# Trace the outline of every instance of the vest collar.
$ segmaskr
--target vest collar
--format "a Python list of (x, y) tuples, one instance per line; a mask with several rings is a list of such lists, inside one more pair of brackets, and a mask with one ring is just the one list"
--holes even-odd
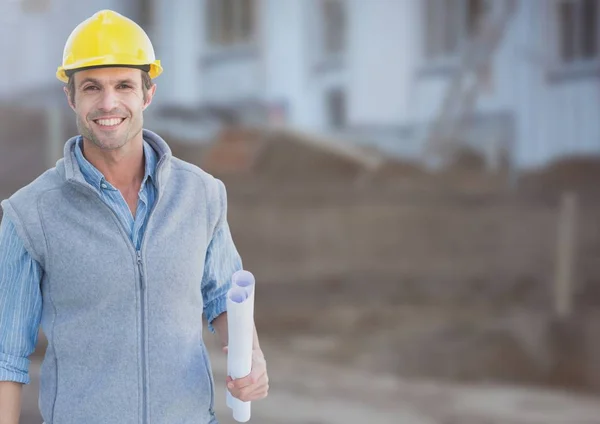
[[(158, 160), (156, 168), (156, 173), (157, 187), (159, 187), (169, 178), (172, 153), (170, 148), (166, 142), (157, 134), (147, 129), (143, 129), (143, 139), (150, 144), (153, 149), (157, 152)], [(64, 157), (57, 161), (56, 168), (61, 176), (67, 181), (75, 181), (88, 185), (79, 167), (74, 151), (77, 141), (81, 139), (81, 134), (70, 138), (64, 145)]]

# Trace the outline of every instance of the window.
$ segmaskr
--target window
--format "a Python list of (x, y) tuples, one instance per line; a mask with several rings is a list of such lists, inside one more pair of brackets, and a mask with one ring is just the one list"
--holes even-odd
[(322, 32), (323, 36), (322, 45), (324, 56), (336, 56), (344, 53), (346, 42), (346, 12), (344, 0), (321, 0)]
[(326, 93), (326, 112), (328, 119), (328, 124), (331, 129), (342, 129), (346, 124), (346, 92), (341, 88), (334, 88)]
[(476, 34), (484, 16), (488, 13), (491, 7), (491, 0), (425, 0), (424, 4), (425, 10), (425, 51), (427, 59), (433, 59), (453, 57), (458, 55), (468, 40)]
[(250, 44), (254, 41), (256, 21), (255, 16), (255, 0), (208, 0), (207, 5), (207, 18), (208, 40), (210, 44), (214, 46), (225, 47)]
[(25, 13), (38, 13), (45, 12), (49, 10), (51, 1), (49, 0), (20, 0), (21, 10)]
[(562, 63), (569, 63), (596, 60), (600, 57), (598, 24), (600, 23), (600, 5), (598, 0), (562, 0), (557, 4), (558, 34), (558, 42), (559, 58)]

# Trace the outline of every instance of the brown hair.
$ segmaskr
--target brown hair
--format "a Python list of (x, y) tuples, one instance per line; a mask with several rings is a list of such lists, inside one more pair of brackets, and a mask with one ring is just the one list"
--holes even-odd
[[(143, 99), (145, 102), (147, 99), (147, 95), (148, 91), (152, 88), (153, 84), (148, 72), (141, 70), (142, 83)], [(75, 88), (74, 75), (70, 75), (67, 85), (67, 88), (69, 92), (69, 97), (72, 104), (75, 105)]]

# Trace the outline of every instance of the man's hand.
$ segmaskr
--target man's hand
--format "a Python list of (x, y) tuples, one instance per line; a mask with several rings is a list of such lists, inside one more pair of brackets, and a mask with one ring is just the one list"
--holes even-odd
[[(228, 376), (226, 380), (227, 388), (235, 398), (245, 402), (250, 401), (254, 401), (263, 399), (268, 396), (269, 384), (269, 380), (267, 372), (266, 361), (262, 352), (260, 349), (254, 349), (252, 357), (252, 366), (250, 374), (242, 378), (234, 379)], [(222, 349), (227, 353), (227, 346)]]

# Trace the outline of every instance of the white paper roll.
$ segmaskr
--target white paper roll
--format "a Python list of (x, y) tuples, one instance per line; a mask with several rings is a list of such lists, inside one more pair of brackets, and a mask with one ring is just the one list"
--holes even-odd
[[(228, 292), (227, 299), (228, 333), (228, 356), (227, 361), (228, 375), (235, 379), (245, 377), (251, 372), (252, 362), (252, 354), (254, 327), (254, 304), (255, 282), (253, 274), (244, 270), (235, 273), (232, 277), (232, 286)], [(236, 398), (235, 399), (227, 389), (226, 400), (227, 406), (232, 409), (234, 419), (238, 422), (248, 422), (251, 415), (251, 402), (243, 402)]]

